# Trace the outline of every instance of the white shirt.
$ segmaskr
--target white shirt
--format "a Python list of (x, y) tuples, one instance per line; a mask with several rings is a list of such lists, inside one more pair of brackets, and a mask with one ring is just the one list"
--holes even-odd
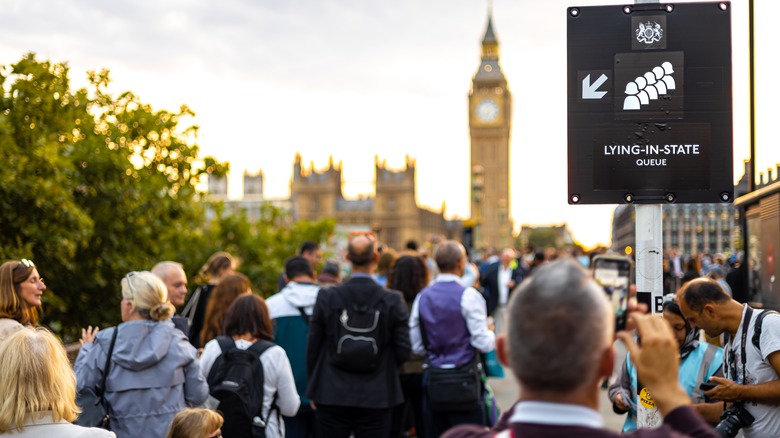
[(512, 270), (511, 266), (499, 266), (498, 275), (498, 305), (506, 305), (508, 300), (509, 290), (508, 284), (512, 277)]
[[(489, 352), (495, 348), (495, 334), (488, 329), (486, 305), (484, 297), (472, 287), (467, 287), (461, 298), (461, 313), (466, 322), (470, 337), (470, 345), (481, 352)], [(410, 314), (409, 324), (412, 349), (415, 354), (424, 355), (426, 351), (422, 339), (419, 322), (419, 299), (422, 294), (418, 294), (415, 298)], [(459, 281), (459, 277), (453, 274), (439, 274), (434, 282), (442, 282)]]
[[(264, 373), (264, 395), (262, 411), (262, 419), (266, 418), (272, 402), (274, 393), (278, 392), (277, 404), (280, 414), (286, 416), (294, 416), (297, 412), (300, 405), (300, 398), (296, 389), (290, 363), (285, 351), (280, 346), (274, 346), (267, 349), (259, 358), (262, 364)], [(207, 376), (216, 360), (222, 353), (218, 342), (215, 338), (207, 343), (200, 359), (203, 375)], [(269, 417), (266, 429), (266, 438), (284, 437), (284, 424), (278, 425), (276, 417), (275, 412)], [(237, 340), (236, 345), (238, 349), (247, 350), (253, 343), (245, 340)]]
[[(777, 380), (778, 376), (774, 369), (766, 359), (772, 353), (780, 350), (780, 315), (769, 315), (762, 321), (762, 330), (760, 342), (760, 353), (751, 342), (754, 334), (755, 320), (760, 311), (754, 310), (751, 322), (748, 327), (746, 352), (747, 358), (746, 362), (747, 368), (746, 374), (747, 384), (757, 384)], [(776, 405), (760, 404), (747, 401), (744, 406), (755, 418), (753, 425), (742, 429), (745, 438), (758, 437), (780, 437), (780, 406)], [(740, 326), (733, 340), (724, 347), (724, 371), (729, 379), (736, 379), (736, 383), (743, 384), (742, 361), (741, 356), (742, 328), (747, 305), (743, 310)], [(731, 368), (736, 367), (736, 377), (732, 373)]]
[(599, 413), (589, 408), (580, 405), (549, 402), (533, 401), (522, 401), (515, 406), (509, 421), (511, 423), (528, 423), (561, 426), (581, 426), (593, 428), (602, 428), (604, 423), (603, 419)]

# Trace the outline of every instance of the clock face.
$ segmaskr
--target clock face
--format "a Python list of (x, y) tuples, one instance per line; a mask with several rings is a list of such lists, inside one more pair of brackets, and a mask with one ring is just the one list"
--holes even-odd
[(476, 114), (479, 119), (484, 122), (491, 122), (495, 120), (498, 116), (499, 112), (499, 108), (497, 104), (494, 100), (490, 99), (485, 99), (478, 103), (476, 110)]

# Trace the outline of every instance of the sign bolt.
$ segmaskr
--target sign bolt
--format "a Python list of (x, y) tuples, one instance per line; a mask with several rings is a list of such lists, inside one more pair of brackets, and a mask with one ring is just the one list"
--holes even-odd
[(633, 199), (633, 194), (629, 193), (626, 193), (624, 197), (625, 202), (630, 204), (631, 203), (633, 202), (634, 198)]
[(670, 203), (674, 202), (675, 198), (675, 194), (670, 192), (671, 193), (667, 193), (665, 197), (666, 201)]

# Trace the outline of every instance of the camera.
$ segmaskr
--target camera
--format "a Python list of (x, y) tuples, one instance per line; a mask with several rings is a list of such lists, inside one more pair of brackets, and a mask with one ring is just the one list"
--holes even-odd
[(738, 402), (723, 411), (720, 417), (721, 421), (716, 427), (715, 430), (719, 433), (721, 437), (728, 438), (735, 438), (741, 428), (751, 426), (755, 419), (744, 407), (743, 402)]

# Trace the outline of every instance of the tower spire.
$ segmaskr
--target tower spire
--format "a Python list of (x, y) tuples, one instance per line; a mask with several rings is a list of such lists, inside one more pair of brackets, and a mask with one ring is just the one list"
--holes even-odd
[(489, 2), (488, 11), (488, 19), (484, 36), (482, 42), (482, 59), (498, 59), (498, 41), (493, 28), (492, 17), (492, 4)]
[(488, 22), (486, 28), (485, 34), (482, 42), (483, 46), (490, 43), (497, 44), (497, 40), (493, 29), (492, 20), (493, 9), (492, 0), (488, 0)]

